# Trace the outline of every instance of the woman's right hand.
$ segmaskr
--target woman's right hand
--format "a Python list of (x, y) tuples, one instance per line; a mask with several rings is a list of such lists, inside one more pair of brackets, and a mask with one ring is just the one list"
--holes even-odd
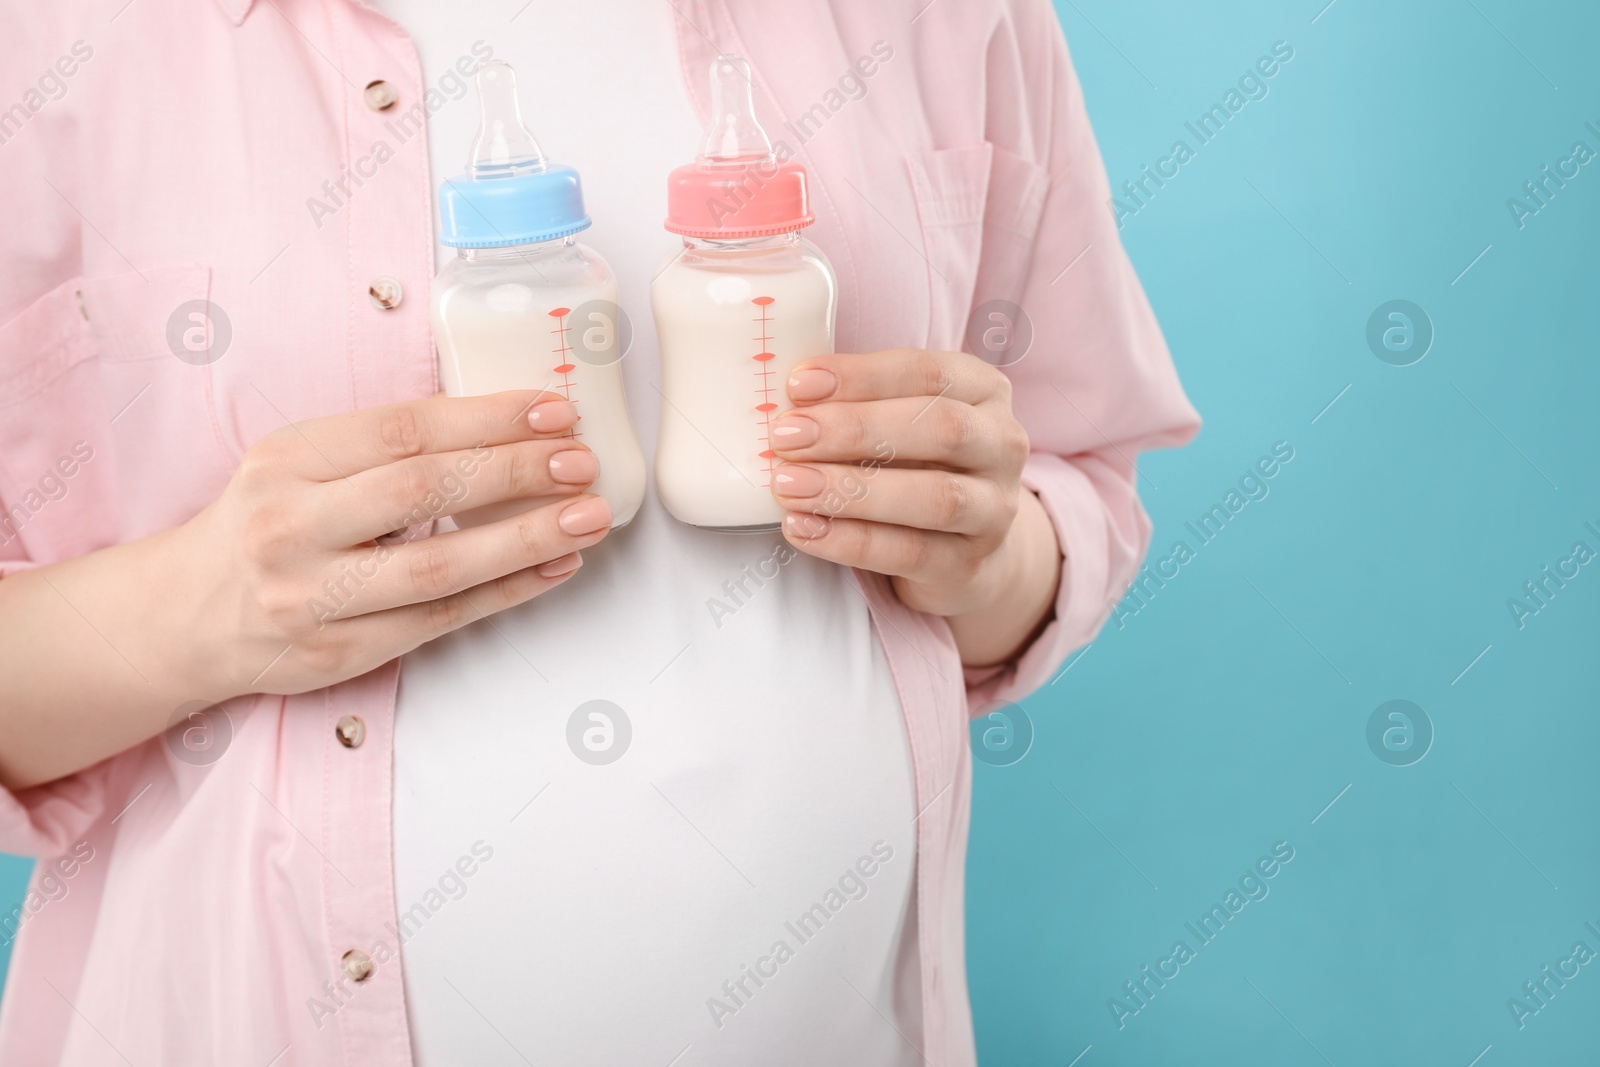
[[(0, 784), (15, 788), (53, 779), (101, 760), (162, 731), (175, 710), (189, 701), (215, 702), (250, 693), (292, 694), (317, 689), (363, 674), (449, 631), (537, 596), (571, 577), (581, 564), (580, 552), (608, 534), (612, 515), (604, 499), (586, 491), (598, 475), (598, 464), (584, 444), (564, 435), (578, 419), (574, 407), (556, 393), (512, 392), (469, 398), (436, 397), (293, 424), (269, 434), (250, 448), (222, 494), (191, 520), (161, 534), (53, 565), (23, 570), (0, 582), (0, 673), (9, 688), (0, 717)], [(568, 497), (496, 522), (410, 541), (388, 536), (412, 525), (497, 502), (540, 497)]]
[[(573, 405), (556, 394), (516, 392), (457, 399), (439, 397), (292, 424), (264, 437), (249, 450), (223, 494), (187, 526), (201, 569), (201, 614), (215, 625), (198, 662), (223, 665), (208, 687), (224, 697), (253, 692), (288, 694), (321, 688), (366, 672), (451, 630), (531, 599), (565, 581), (581, 566), (581, 552), (608, 533), (612, 516), (605, 499), (585, 492), (598, 475), (598, 464), (587, 447), (564, 435), (578, 419)], [(414, 525), (496, 502), (550, 496), (569, 497), (499, 521), (407, 542), (390, 536)]]

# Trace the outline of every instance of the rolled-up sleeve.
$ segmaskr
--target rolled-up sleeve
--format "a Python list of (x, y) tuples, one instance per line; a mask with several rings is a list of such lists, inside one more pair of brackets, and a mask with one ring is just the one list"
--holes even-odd
[(0, 789), (0, 852), (39, 857), (58, 855), (69, 850), (74, 842), (81, 839), (104, 813), (108, 779), (114, 762), (109, 760), (58, 780), (15, 792)]
[[(3, 520), (0, 520), (0, 580), (32, 567), (33, 563), (22, 555), (20, 538), (13, 536), (7, 542), (4, 538)], [(0, 512), (4, 511), (4, 502), (0, 500)]]
[(990, 42), (987, 114), (997, 160), (1013, 173), (1035, 172), (1036, 180), (991, 181), (991, 194), (1009, 197), (998, 209), (1013, 213), (1031, 189), (1042, 200), (1037, 225), (1026, 234), (987, 238), (977, 300), (1013, 300), (1032, 327), (1032, 347), (1006, 370), (1013, 382), (1013, 408), (1030, 435), (1032, 451), (1022, 483), (1039, 497), (1053, 524), (1064, 557), (1061, 581), (1052, 617), (1035, 640), (1009, 664), (967, 670), (969, 706), (976, 713), (992, 702), (1019, 700), (1048, 682), (1072, 652), (1091, 642), (1138, 569), (1149, 543), (1152, 526), (1138, 497), (1137, 455), (1146, 450), (1184, 445), (1198, 432), (1200, 418), (1186, 397), (1148, 300), (1119, 239), (1107, 178), (1061, 29), (1045, 0), (1015, 0)]
[[(17, 792), (0, 789), (0, 852), (28, 856), (51, 856), (63, 853), (83, 836), (104, 810), (107, 777), (112, 763), (107, 761), (61, 779)], [(35, 565), (22, 556), (20, 538), (14, 537), (9, 541), (0, 540), (0, 581)]]

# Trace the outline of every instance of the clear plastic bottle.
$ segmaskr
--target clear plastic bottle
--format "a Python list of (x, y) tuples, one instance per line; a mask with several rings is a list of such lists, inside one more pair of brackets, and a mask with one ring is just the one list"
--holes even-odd
[(660, 349), (663, 404), (655, 466), (658, 493), (670, 514), (688, 524), (721, 530), (756, 531), (777, 529), (784, 512), (770, 491), (775, 460), (769, 430), (786, 402), (786, 379), (797, 362), (832, 351), (837, 282), (825, 255), (797, 233), (811, 223), (804, 168), (777, 154), (754, 115), (749, 66), (742, 57), (723, 55), (712, 62), (713, 119), (697, 163), (675, 169), (669, 177), (667, 230), (685, 237), (684, 247), (651, 283), (651, 301)]
[[(581, 420), (568, 434), (594, 452), (601, 472), (593, 490), (611, 505), (614, 529), (632, 520), (643, 500), (646, 467), (628, 415), (621, 372), (625, 328), (614, 274), (601, 256), (574, 237), (589, 226), (577, 171), (549, 162), (521, 121), (512, 68), (500, 60), (482, 65), (476, 78), (483, 119), (464, 174), (440, 186), (441, 242), (459, 253), (438, 272), (431, 289), (431, 314), (444, 391), (451, 396), (479, 395), (506, 390), (542, 389), (562, 394), (575, 404)], [(470, 526), (510, 516), (556, 499), (539, 498), (486, 505), (454, 516), (457, 525)]]

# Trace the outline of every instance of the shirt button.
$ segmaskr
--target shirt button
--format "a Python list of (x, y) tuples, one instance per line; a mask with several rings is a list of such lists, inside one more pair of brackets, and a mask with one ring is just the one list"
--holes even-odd
[(341, 959), (342, 969), (346, 975), (354, 981), (361, 982), (370, 977), (373, 972), (374, 968), (371, 958), (365, 953), (355, 948), (346, 952)]
[(367, 84), (363, 92), (365, 102), (371, 109), (381, 111), (391, 107), (398, 101), (398, 94), (391, 84), (383, 80), (375, 80)]
[(398, 306), (403, 298), (403, 290), (401, 284), (395, 279), (389, 276), (380, 276), (371, 282), (369, 288), (369, 296), (374, 306), (384, 310), (389, 310)]
[(341, 743), (348, 748), (355, 748), (360, 746), (364, 740), (365, 732), (365, 726), (363, 720), (356, 716), (347, 715), (340, 718), (336, 725), (336, 735)]

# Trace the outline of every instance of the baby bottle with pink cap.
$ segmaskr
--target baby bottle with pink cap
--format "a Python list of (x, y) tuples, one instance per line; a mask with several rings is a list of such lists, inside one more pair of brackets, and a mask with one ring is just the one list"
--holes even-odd
[[(502, 61), (489, 61), (476, 74), (482, 121), (464, 174), (444, 182), (439, 191), (442, 244), (457, 249), (457, 256), (441, 269), (431, 288), (431, 316), (443, 387), (449, 396), (480, 395), (499, 391), (540, 389), (566, 396), (578, 410), (579, 423), (566, 435), (587, 446), (598, 462), (599, 475), (592, 491), (608, 500), (616, 529), (631, 521), (643, 501), (646, 465), (631, 426), (619, 363), (626, 350), (626, 320), (618, 306), (618, 286), (610, 267), (598, 253), (576, 241), (576, 235), (590, 226), (577, 171), (548, 161), (522, 122), (512, 67)], [(538, 498), (485, 505), (454, 516), (457, 525), (470, 526), (503, 518), (555, 500)]]
[(776, 530), (784, 513), (770, 491), (775, 460), (770, 430), (786, 403), (785, 382), (799, 361), (832, 351), (837, 284), (827, 257), (797, 232), (811, 224), (805, 170), (775, 149), (754, 115), (750, 68), (742, 56), (722, 55), (712, 62), (713, 118), (697, 162), (675, 169), (669, 177), (667, 230), (684, 238), (683, 247), (651, 284), (651, 301), (660, 349), (662, 408), (655, 467), (658, 493), (669, 513), (684, 523), (720, 531)]

